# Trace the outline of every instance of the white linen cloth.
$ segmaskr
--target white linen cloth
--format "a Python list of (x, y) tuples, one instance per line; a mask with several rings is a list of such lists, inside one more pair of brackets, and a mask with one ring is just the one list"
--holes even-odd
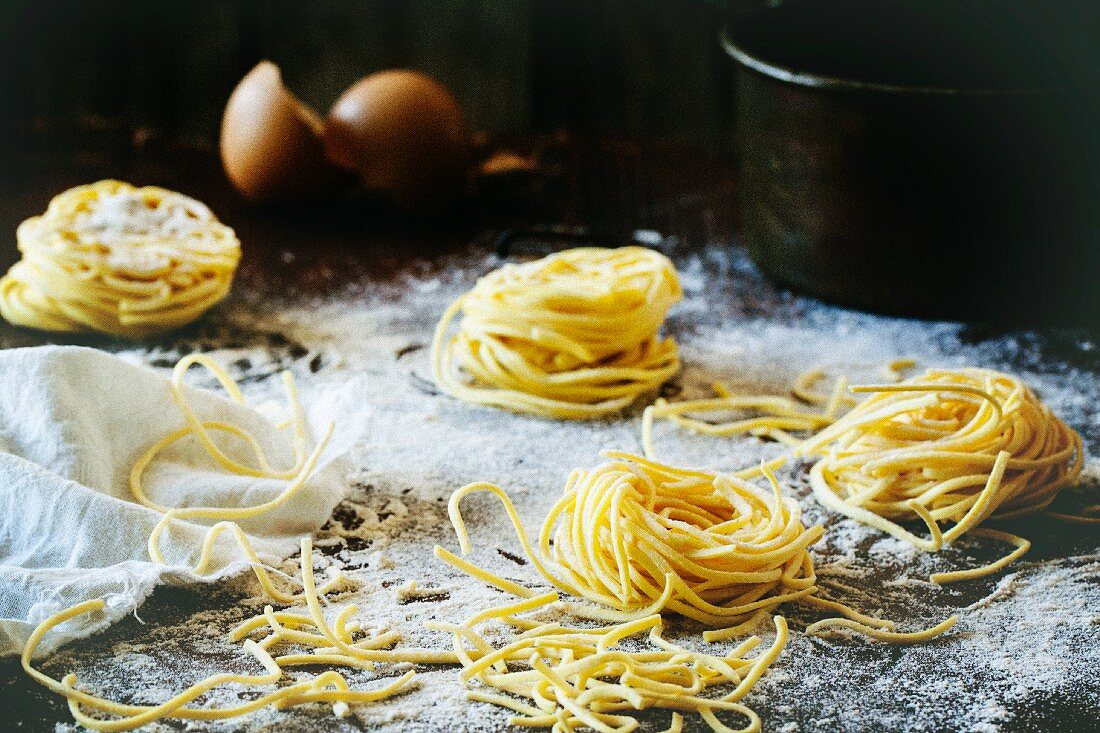
[[(133, 501), (128, 476), (135, 461), (154, 443), (185, 424), (164, 375), (91, 348), (52, 346), (0, 351), (0, 655), (18, 654), (36, 625), (55, 612), (90, 599), (105, 598), (105, 612), (75, 618), (48, 635), (39, 648), (43, 654), (70, 640), (90, 635), (135, 610), (159, 583), (209, 581), (248, 570), (249, 565), (228, 532), (219, 539), (211, 574), (200, 577), (192, 573), (207, 526), (176, 519), (160, 541), (168, 566), (154, 564), (147, 553), (147, 539), (162, 515)], [(289, 482), (233, 475), (216, 466), (195, 439), (188, 436), (163, 453), (148, 467), (143, 484), (150, 499), (165, 506), (245, 506), (261, 503), (278, 495)], [(319, 528), (345, 493), (348, 467), (343, 457), (353, 440), (356, 426), (340, 426), (307, 483), (291, 501), (269, 513), (241, 522), (263, 562), (276, 563), (296, 551), (300, 538)], [(273, 422), (253, 409), (212, 391), (188, 388), (199, 419), (225, 421), (252, 431), (266, 450), (274, 468), (285, 469), (295, 464), (290, 429), (276, 431)], [(303, 401), (313, 439), (320, 439), (348, 390), (344, 388)], [(250, 466), (251, 454), (232, 450), (237, 440), (218, 440), (225, 453)]]

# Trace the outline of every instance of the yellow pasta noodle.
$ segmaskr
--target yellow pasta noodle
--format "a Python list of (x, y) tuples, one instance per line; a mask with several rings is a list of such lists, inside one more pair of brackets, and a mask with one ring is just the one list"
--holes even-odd
[(904, 644), (923, 643), (943, 633), (953, 627), (957, 622), (957, 616), (951, 616), (940, 623), (927, 629), (914, 632), (900, 632), (887, 629), (875, 628), (850, 619), (842, 618), (828, 618), (814, 623), (808, 626), (804, 632), (808, 635), (820, 635), (825, 630), (839, 627), (853, 629), (879, 640), (897, 644)]
[[(62, 611), (43, 621), (29, 637), (20, 661), (27, 674), (52, 691), (67, 698), (73, 718), (86, 728), (106, 732), (131, 730), (163, 718), (201, 720), (233, 719), (270, 705), (279, 709), (317, 702), (330, 703), (336, 716), (347, 714), (348, 705), (378, 701), (399, 693), (415, 675), (410, 671), (378, 689), (354, 690), (340, 673), (329, 670), (282, 687), (273, 687), (282, 680), (285, 667), (311, 665), (370, 668), (374, 662), (457, 663), (459, 658), (452, 653), (421, 649), (388, 650), (399, 638), (392, 632), (357, 640), (353, 638), (358, 626), (346, 623), (357, 607), (347, 605), (330, 625), (321, 611), (312, 569), (312, 544), (307, 538), (301, 543), (304, 594), (311, 616), (275, 612), (269, 605), (262, 615), (241, 624), (228, 635), (231, 642), (243, 640), (243, 649), (262, 665), (264, 673), (256, 675), (223, 672), (211, 675), (158, 705), (131, 705), (108, 700), (77, 688), (77, 677), (71, 673), (59, 680), (50, 677), (33, 666), (33, 654), (44, 635), (53, 628), (81, 614), (99, 612), (104, 606), (103, 600), (91, 600)], [(257, 697), (243, 704), (218, 708), (189, 705), (202, 695), (226, 683), (261, 688)], [(283, 644), (312, 648), (312, 652), (272, 656), (270, 650)], [(271, 632), (260, 642), (246, 636), (263, 628)], [(88, 711), (115, 717), (91, 716)]]
[[(812, 385), (824, 375), (817, 370), (801, 376), (791, 393), (802, 401), (824, 408), (817, 413), (783, 397), (745, 397), (722, 392), (716, 399), (654, 404), (643, 417), (642, 439), (647, 455), (653, 455), (653, 420), (665, 416), (686, 428), (709, 434), (728, 435), (753, 432), (787, 442), (794, 456), (818, 458), (809, 476), (815, 497), (828, 508), (933, 553), (987, 520), (1008, 518), (1046, 509), (1062, 489), (1078, 477), (1085, 458), (1080, 436), (1050, 411), (1019, 378), (987, 369), (972, 369), (934, 370), (898, 383), (851, 387), (852, 392), (872, 395), (842, 414), (847, 399), (842, 378), (830, 396), (812, 392)], [(979, 568), (935, 574), (932, 581), (943, 583), (978, 577), (997, 571), (1024, 554), (1031, 543), (1010, 533), (989, 530), (976, 534), (1011, 543), (1017, 548), (1005, 557)], [(755, 417), (712, 424), (693, 417), (693, 413), (753, 409), (763, 413)], [(898, 522), (914, 519), (923, 520), (931, 536), (918, 537)], [(790, 429), (806, 431), (810, 437), (798, 439), (783, 431)], [(1060, 515), (1071, 521), (1090, 522), (1087, 508), (1085, 516)], [(890, 371), (911, 366), (910, 362), (895, 362)], [(941, 531), (941, 522), (952, 522), (952, 527)]]
[[(283, 603), (292, 603), (302, 597), (279, 590), (272, 582), (268, 571), (255, 552), (247, 536), (236, 521), (259, 516), (287, 503), (303, 488), (334, 431), (331, 425), (318, 445), (307, 453), (308, 435), (304, 416), (292, 375), (288, 371), (283, 374), (291, 417), (287, 426), (293, 430), (295, 464), (285, 469), (273, 467), (255, 436), (242, 428), (228, 423), (200, 420), (188, 400), (184, 379), (189, 368), (197, 365), (209, 370), (235, 402), (244, 404), (244, 397), (232, 379), (216, 361), (206, 355), (191, 355), (179, 361), (174, 368), (171, 387), (174, 399), (185, 417), (187, 424), (150, 447), (135, 463), (130, 474), (130, 492), (139, 503), (164, 514), (150, 535), (148, 546), (151, 559), (160, 564), (169, 564), (160, 549), (160, 538), (174, 520), (208, 520), (217, 522), (207, 531), (198, 561), (193, 570), (197, 575), (205, 573), (213, 558), (216, 539), (228, 531), (234, 536), (268, 597)], [(197, 439), (208, 455), (226, 471), (239, 475), (288, 481), (288, 485), (272, 499), (257, 505), (241, 507), (166, 507), (150, 499), (142, 483), (144, 473), (157, 456), (175, 443), (189, 437)], [(244, 465), (226, 455), (211, 437), (211, 431), (230, 435), (249, 447), (255, 459), (256, 466)], [(322, 589), (323, 593), (342, 581), (336, 576)]]
[(27, 219), (17, 229), (17, 241), (22, 257), (0, 281), (0, 315), (13, 324), (51, 331), (96, 331), (135, 339), (193, 322), (228, 293), (240, 256), (240, 245), (232, 229), (220, 223), (205, 205), (184, 195), (156, 187), (136, 188), (120, 181), (106, 180), (68, 190), (53, 198), (44, 214)]
[[(621, 410), (677, 373), (680, 364), (676, 343), (658, 335), (668, 309), (683, 296), (674, 265), (663, 255), (639, 246), (616, 249), (579, 248), (557, 253), (534, 262), (507, 265), (481, 278), (473, 289), (451, 304), (438, 324), (432, 346), (433, 376), (441, 390), (461, 400), (554, 418), (591, 419)], [(462, 314), (454, 334), (450, 334), (451, 323)]]
[[(758, 610), (771, 610), (786, 601), (810, 595), (816, 590), (813, 565), (807, 548), (822, 536), (821, 527), (804, 528), (797, 503), (782, 496), (771, 472), (764, 469), (772, 487), (769, 494), (734, 476), (673, 468), (625, 453), (606, 452), (611, 461), (589, 471), (577, 470), (570, 476), (562, 497), (549, 512), (539, 534), (537, 547), (532, 545), (505, 491), (491, 484), (474, 483), (457, 490), (450, 499), (449, 512), (464, 554), (472, 549), (459, 507), (464, 496), (483, 490), (501, 499), (526, 553), (542, 576), (560, 590), (595, 603), (595, 607), (571, 605), (572, 612), (606, 620), (633, 620), (669, 610), (711, 625), (727, 626), (744, 620)], [(492, 579), (493, 584), (506, 589), (505, 581)], [(447, 561), (449, 553), (436, 551)]]
[[(868, 616), (842, 603), (820, 597), (809, 547), (823, 535), (822, 527), (804, 528), (797, 502), (782, 497), (776, 478), (767, 464), (758, 469), (770, 483), (770, 496), (737, 476), (670, 467), (627, 453), (610, 451), (603, 454), (613, 460), (590, 471), (573, 471), (562, 497), (549, 512), (533, 546), (506, 491), (490, 483), (472, 483), (451, 494), (448, 511), (464, 555), (473, 549), (460, 509), (461, 501), (471, 493), (488, 492), (500, 500), (532, 565), (554, 587), (593, 604), (559, 603), (578, 617), (629, 623), (671, 611), (715, 627), (703, 632), (705, 641), (717, 642), (743, 635), (782, 603), (796, 601), (841, 614), (861, 628), (885, 632), (870, 634), (878, 640), (892, 642), (909, 638), (893, 632), (894, 622)], [(473, 577), (536, 605), (549, 602), (527, 587), (497, 576), (437, 545), (435, 555)], [(932, 637), (951, 628), (942, 624), (920, 633)]]
[[(933, 552), (988, 520), (1017, 516), (1045, 509), (1080, 472), (1085, 457), (1080, 436), (1050, 411), (1019, 378), (991, 370), (974, 368), (957, 370), (933, 370), (898, 384), (853, 387), (853, 391), (871, 393), (870, 397), (800, 447), (802, 454), (821, 456), (809, 475), (815, 496), (827, 507)], [(921, 518), (930, 529), (931, 539), (918, 538), (897, 523), (910, 518)], [(942, 574), (933, 580), (950, 581), (992, 572), (1006, 564), (1000, 561), (971, 572)], [(1018, 545), (1011, 560), (1026, 552), (1027, 542), (1008, 533), (986, 534)], [(937, 524), (948, 521), (953, 525), (941, 532)]]
[[(774, 616), (776, 635), (774, 643), (755, 657), (746, 656), (762, 643), (758, 636), (749, 636), (723, 656), (695, 652), (663, 639), (663, 618), (655, 613), (610, 626), (577, 628), (520, 617), (518, 613), (535, 611), (552, 603), (557, 593), (552, 593), (484, 611), (458, 625), (436, 622), (426, 623), (427, 628), (452, 634), (455, 652), (463, 661), (462, 677), (471, 687), (466, 697), (471, 700), (494, 704), (517, 713), (508, 720), (513, 726), (544, 728), (560, 733), (585, 728), (608, 733), (631, 731), (640, 725), (633, 712), (654, 707), (672, 711), (670, 731), (682, 730), (685, 712), (696, 712), (713, 731), (757, 733), (761, 723), (754, 711), (740, 702), (783, 651), (789, 634), (783, 616)], [(476, 628), (492, 620), (514, 627), (519, 633), (511, 642), (496, 648)], [(716, 716), (735, 714), (748, 721), (742, 728), (731, 729)], [(620, 646), (625, 640), (646, 633), (646, 649), (634, 642), (629, 650)], [(709, 691), (718, 686), (731, 688), (719, 696)]]
[[(698, 433), (719, 437), (746, 434), (769, 439), (797, 448), (803, 442), (791, 432), (811, 434), (831, 424), (858, 402), (847, 391), (848, 383), (845, 377), (839, 377), (829, 392), (819, 392), (814, 387), (828, 376), (823, 369), (811, 369), (798, 376), (790, 389), (790, 396), (754, 395), (736, 394), (723, 383), (712, 384), (716, 396), (712, 398), (672, 402), (659, 398), (644, 411), (642, 425), (643, 450), (647, 457), (654, 459), (653, 426), (656, 419), (665, 418), (682, 427)], [(914, 366), (912, 360), (902, 359), (890, 363), (884, 371), (889, 379), (896, 380), (901, 372)], [(712, 422), (701, 419), (699, 414), (722, 413), (733, 417)]]

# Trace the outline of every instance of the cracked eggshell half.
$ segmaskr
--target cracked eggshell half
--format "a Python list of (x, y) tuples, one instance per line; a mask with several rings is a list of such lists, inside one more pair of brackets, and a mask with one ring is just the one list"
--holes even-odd
[(401, 208), (428, 213), (447, 208), (461, 193), (466, 181), (469, 147), (466, 118), (461, 106), (448, 89), (428, 76), (410, 70), (387, 70), (364, 77), (344, 92), (331, 109), (325, 126), (324, 137), (327, 154), (334, 162), (356, 172), (367, 188), (388, 193)]
[(318, 115), (293, 96), (284, 86), (279, 68), (269, 61), (263, 61), (250, 71), (239, 83), (228, 100), (222, 122), (220, 142), (221, 159), (229, 181), (246, 197), (255, 201), (289, 201), (317, 199), (338, 194), (354, 184), (354, 178), (326, 158), (322, 138), (324, 124)]

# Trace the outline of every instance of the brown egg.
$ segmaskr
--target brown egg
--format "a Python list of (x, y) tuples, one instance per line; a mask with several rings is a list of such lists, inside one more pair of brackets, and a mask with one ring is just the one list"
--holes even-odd
[(438, 211), (452, 202), (464, 185), (468, 153), (467, 126), (462, 108), (447, 89), (427, 76), (413, 71), (389, 70), (366, 76), (344, 92), (330, 111), (324, 130), (325, 149), (332, 160), (357, 173), (367, 187), (390, 193), (402, 208), (420, 211)]
[(332, 164), (325, 156), (322, 138), (323, 122), (315, 112), (302, 104), (283, 85), (278, 67), (269, 61), (263, 61), (244, 77), (230, 96), (222, 121), (220, 149), (224, 168), (232, 184), (248, 198), (259, 201), (285, 201), (311, 199), (334, 195), (354, 182), (354, 178)]

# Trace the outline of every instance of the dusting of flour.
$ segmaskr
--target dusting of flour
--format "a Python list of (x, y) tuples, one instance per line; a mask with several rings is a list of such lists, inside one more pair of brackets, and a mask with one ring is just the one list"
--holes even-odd
[[(433, 326), (444, 307), (500, 261), (484, 254), (463, 254), (439, 264), (412, 263), (396, 282), (356, 284), (317, 301), (269, 294), (223, 305), (191, 341), (122, 352), (126, 358), (166, 369), (188, 349), (206, 348), (231, 368), (253, 400), (279, 400), (278, 371), (287, 367), (297, 374), (304, 400), (350, 382), (358, 398), (345, 405), (339, 421), (366, 427), (347, 497), (318, 539), (318, 568), (339, 567), (359, 586), (331, 604), (357, 603), (364, 627), (401, 629), (406, 645), (445, 648), (450, 640), (421, 628), (426, 619), (458, 621), (504, 598), (432, 557), (435, 543), (458, 550), (444, 508), (450, 492), (467, 482), (488, 480), (508, 489), (528, 527), (535, 528), (558, 495), (569, 469), (596, 464), (602, 449), (639, 450), (637, 411), (620, 419), (586, 423), (556, 422), (463, 404), (437, 394), (430, 382), (429, 343)], [(1033, 518), (1011, 526), (1035, 541), (1033, 552), (1003, 575), (941, 589), (927, 582), (928, 573), (992, 558), (1004, 549), (986, 541), (965, 541), (938, 556), (922, 555), (908, 545), (822, 511), (808, 496), (805, 464), (792, 463), (781, 474), (786, 490), (801, 501), (807, 522), (825, 523), (829, 531), (814, 553), (826, 594), (898, 620), (902, 629), (917, 629), (957, 612), (961, 620), (951, 634), (926, 645), (897, 648), (850, 636), (812, 640), (796, 632), (783, 655), (746, 701), (762, 715), (765, 731), (1022, 731), (1047, 729), (1051, 720), (1070, 720), (1081, 731), (1100, 721), (1100, 543), (1095, 534)], [(883, 363), (910, 356), (923, 367), (980, 365), (1018, 372), (1068, 422), (1083, 433), (1090, 455), (1100, 455), (1100, 364), (1093, 344), (1074, 333), (976, 333), (961, 326), (864, 315), (799, 298), (765, 283), (740, 252), (716, 249), (677, 257), (687, 295), (670, 316), (667, 330), (681, 342), (685, 367), (676, 386), (686, 396), (704, 395), (715, 378), (741, 389), (780, 394), (795, 375), (815, 365), (854, 380), (879, 378)], [(246, 579), (235, 590), (165, 590), (140, 611), (146, 625), (131, 621), (53, 658), (48, 670), (74, 669), (89, 688), (137, 702), (157, 702), (216, 667), (252, 668), (224, 636), (229, 627), (263, 608), (256, 588)], [(321, 706), (286, 712), (264, 710), (248, 719), (248, 730), (496, 731), (508, 729), (504, 710), (466, 700), (454, 667), (425, 667), (410, 692), (379, 704), (354, 707), (343, 721)], [(499, 505), (486, 496), (473, 496), (463, 505), (481, 565), (506, 577), (538, 587), (545, 586), (524, 558)], [(708, 439), (658, 425), (658, 455), (671, 463), (722, 468), (744, 467), (780, 453), (778, 445), (753, 439)], [(164, 723), (164, 729), (239, 731), (243, 722)], [(355, 685), (379, 685), (402, 668), (351, 672)], [(232, 686), (203, 698), (208, 705), (238, 703), (249, 694)], [(798, 606), (785, 609), (794, 629), (820, 616)], [(687, 644), (703, 647), (695, 628), (681, 623), (671, 631)], [(1090, 458), (1082, 489), (1096, 491), (1100, 466)], [(660, 730), (669, 722), (665, 713), (645, 718), (646, 730)], [(282, 569), (297, 574), (296, 557)], [(689, 715), (690, 730), (703, 729)]]

